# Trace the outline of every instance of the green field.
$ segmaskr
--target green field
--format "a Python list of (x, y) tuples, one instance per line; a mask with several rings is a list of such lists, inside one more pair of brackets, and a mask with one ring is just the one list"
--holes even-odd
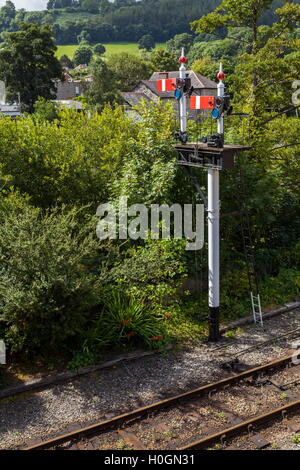
[[(122, 52), (128, 52), (134, 54), (139, 54), (138, 43), (109, 43), (105, 44), (106, 52), (104, 56), (110, 56), (110, 55)], [(76, 49), (80, 46), (77, 45), (59, 45), (55, 55), (59, 58), (63, 55), (67, 55), (68, 57), (72, 59)], [(155, 48), (160, 48), (165, 45), (162, 43), (158, 43)]]

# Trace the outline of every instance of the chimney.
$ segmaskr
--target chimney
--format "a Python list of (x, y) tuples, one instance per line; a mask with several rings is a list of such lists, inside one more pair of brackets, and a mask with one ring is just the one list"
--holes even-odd
[(169, 75), (169, 72), (165, 71), (163, 72), (159, 72), (160, 79), (168, 79)]

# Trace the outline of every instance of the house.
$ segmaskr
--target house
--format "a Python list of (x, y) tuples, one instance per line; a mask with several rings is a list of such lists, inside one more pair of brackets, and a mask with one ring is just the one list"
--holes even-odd
[(82, 78), (84, 82), (92, 83), (94, 80), (93, 76), (92, 75), (89, 75), (85, 76)]
[[(154, 101), (158, 102), (160, 100), (173, 103), (176, 111), (177, 111), (177, 101), (174, 95), (174, 91), (159, 92), (157, 89), (157, 81), (161, 79), (175, 78), (179, 78), (179, 71), (174, 71), (170, 72), (154, 72), (149, 80), (142, 80), (129, 92), (122, 92), (121, 94), (125, 103), (125, 108), (129, 111), (132, 107), (137, 105), (142, 98), (149, 102)], [(191, 71), (187, 71), (191, 80), (191, 84), (194, 89), (193, 94), (203, 96), (217, 96), (217, 83), (216, 83), (196, 72), (189, 70)], [(194, 110), (190, 110), (190, 117), (195, 116), (199, 114), (199, 111)]]
[(54, 93), (56, 97), (56, 100), (71, 100), (77, 97), (82, 95), (83, 91), (83, 89), (82, 84), (80, 80), (65, 80), (63, 81), (57, 81), (55, 82), (56, 88), (56, 92)]
[(88, 65), (86, 64), (80, 64), (74, 68), (73, 71), (73, 72), (76, 71), (81, 71), (86, 70), (88, 69)]

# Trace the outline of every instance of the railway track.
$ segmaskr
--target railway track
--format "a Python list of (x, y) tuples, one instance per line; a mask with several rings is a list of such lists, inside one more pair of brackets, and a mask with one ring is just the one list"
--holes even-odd
[(229, 353), (223, 352), (223, 350), (229, 348), (238, 344), (237, 341), (231, 341), (224, 344), (215, 348), (211, 349), (211, 352), (218, 353), (221, 351), (223, 355), (228, 355), (232, 357), (239, 357), (257, 349), (264, 347), (283, 340), (290, 339), (294, 337), (298, 338), (300, 334), (300, 328), (296, 328), (286, 333), (274, 337), (264, 341), (258, 342), (250, 346), (245, 348), (238, 352), (233, 353)]
[[(172, 449), (185, 450), (206, 449), (214, 445), (223, 446), (235, 436), (254, 431), (257, 426), (285, 417), (290, 413), (300, 413), (300, 390), (299, 386), (300, 366), (295, 366), (292, 361), (292, 353), (284, 357), (210, 384), (205, 385), (186, 392), (92, 425), (33, 444), (23, 448), (24, 450), (61, 449), (81, 450), (86, 449), (130, 449), (134, 450), (151, 449)], [(254, 432), (257, 442), (261, 442)]]

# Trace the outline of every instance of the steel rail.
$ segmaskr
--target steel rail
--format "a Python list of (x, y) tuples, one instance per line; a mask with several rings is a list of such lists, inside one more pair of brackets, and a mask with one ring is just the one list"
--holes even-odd
[[(254, 349), (254, 350), (267, 345), (281, 340), (287, 338), (292, 335), (300, 333), (300, 328), (297, 328), (278, 336), (276, 336), (267, 340), (262, 341), (250, 346), (239, 352), (235, 354), (236, 353), (223, 353), (234, 356), (243, 355), (244, 353)], [(218, 347), (211, 349), (210, 352), (217, 352), (223, 349), (229, 348), (231, 346), (242, 346), (246, 343), (240, 343), (237, 341), (230, 341), (225, 344), (221, 345)]]
[(252, 432), (254, 428), (254, 426), (261, 425), (267, 422), (276, 418), (284, 418), (286, 413), (300, 409), (300, 399), (297, 400), (277, 408), (269, 412), (265, 413), (255, 416), (236, 425), (222, 430), (215, 433), (209, 435), (199, 440), (195, 441), (177, 449), (178, 450), (195, 450), (206, 449), (210, 446), (219, 442), (220, 442), (224, 445), (227, 439), (237, 436), (241, 435), (241, 433), (245, 431)]
[(203, 396), (237, 383), (247, 378), (254, 376), (258, 376), (266, 372), (269, 372), (283, 366), (293, 365), (292, 361), (293, 355), (288, 355), (257, 367), (250, 369), (238, 374), (226, 378), (191, 390), (137, 409), (114, 417), (87, 427), (81, 428), (69, 433), (65, 434), (22, 448), (22, 450), (35, 450), (51, 448), (80, 437), (96, 434), (101, 431), (114, 428), (128, 422), (133, 421), (151, 413), (172, 406), (181, 401)]

